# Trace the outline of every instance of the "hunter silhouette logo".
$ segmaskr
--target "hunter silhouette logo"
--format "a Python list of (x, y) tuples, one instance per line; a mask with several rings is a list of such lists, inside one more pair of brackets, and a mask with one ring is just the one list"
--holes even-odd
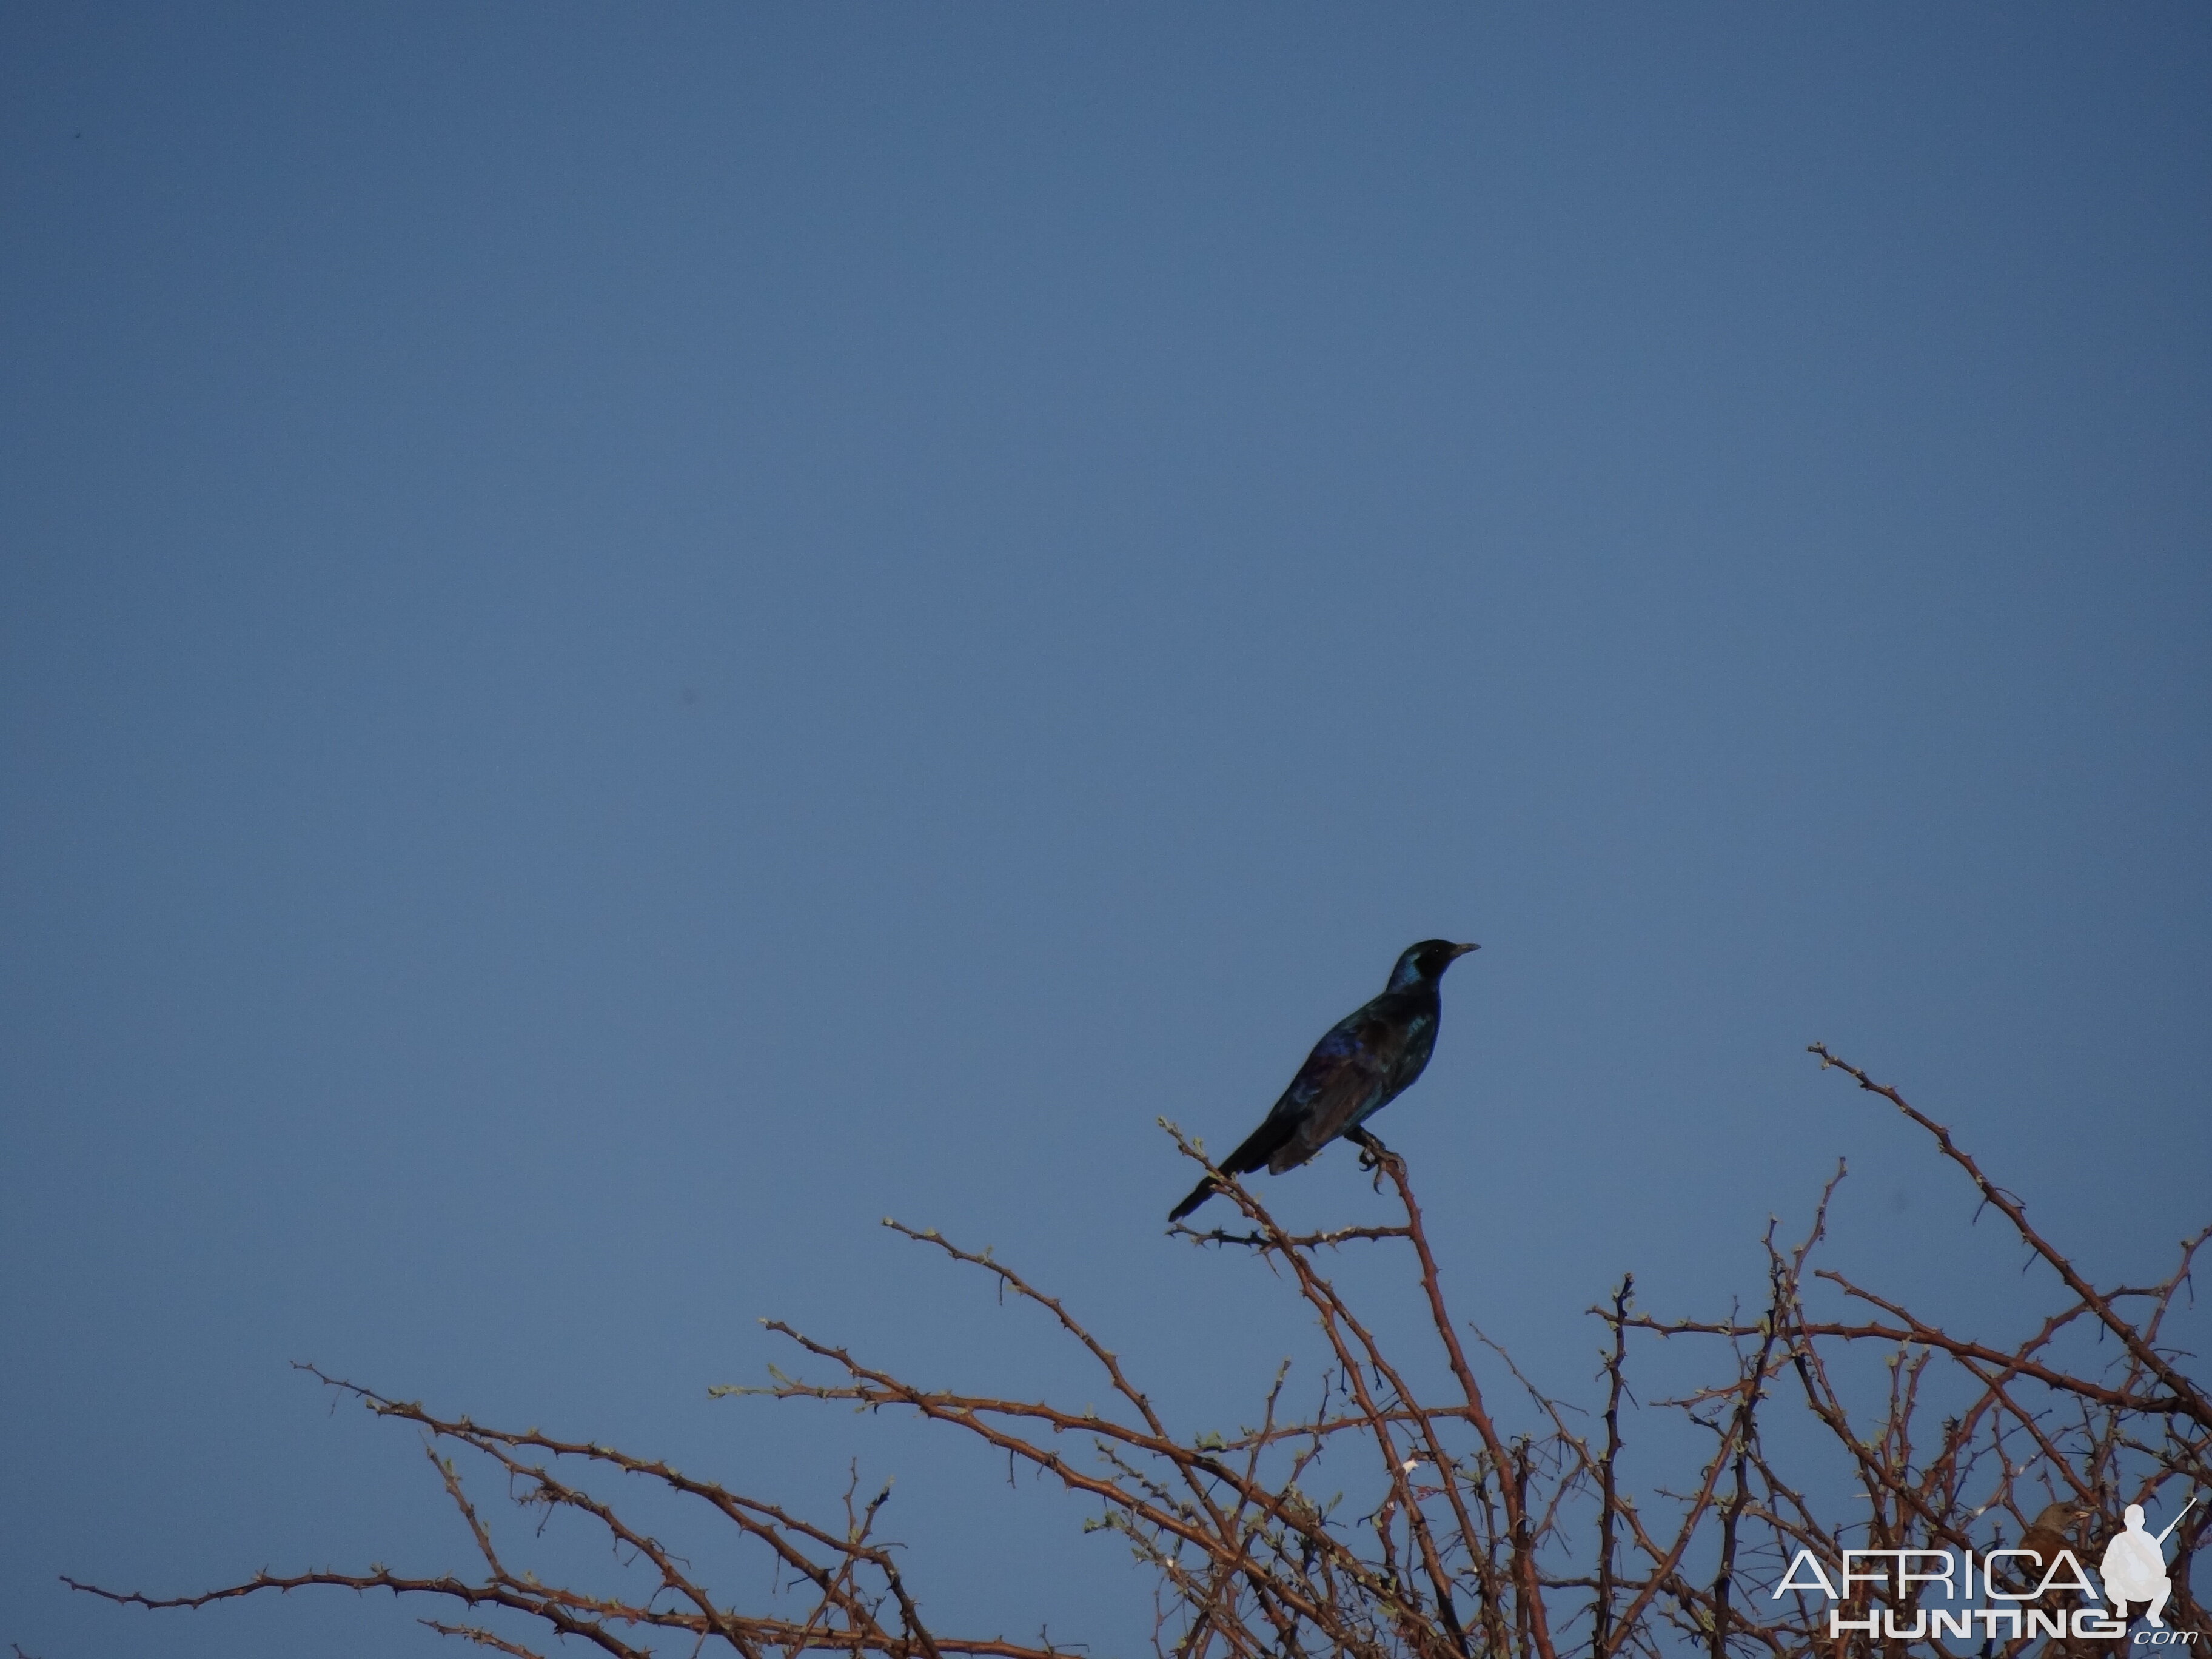
[[(1978, 1632), (1987, 1641), (2051, 1638), (2111, 1639), (2126, 1636), (2130, 1604), (2142, 1603), (2147, 1625), (2163, 1633), (2162, 1613), (2172, 1590), (2163, 1553), (2164, 1542), (2198, 1500), (2193, 1496), (2165, 1529), (2149, 1534), (2142, 1504), (2126, 1506), (2124, 1529), (2108, 1540), (2098, 1567), (2110, 1612), (2096, 1607), (2098, 1590), (2073, 1551), (2046, 1540), (2041, 1549), (2032, 1547), (2034, 1528), (2021, 1547), (1993, 1549), (1982, 1554), (1931, 1549), (1873, 1549), (1844, 1551), (1832, 1579), (1808, 1549), (1799, 1551), (1771, 1595), (1818, 1590), (1833, 1602), (1858, 1602), (1865, 1618), (1846, 1618), (1844, 1606), (1830, 1607), (1829, 1635), (1856, 1632), (1891, 1641), (1971, 1637)], [(1939, 1584), (1949, 1607), (1930, 1607), (1921, 1598)], [(1909, 1629), (1898, 1621), (1900, 1607), (1913, 1614)], [(1863, 1601), (1873, 1586), (1881, 1607)], [(2195, 1634), (2177, 1632), (2171, 1639), (2195, 1642)], [(2145, 1632), (2137, 1642), (2169, 1639)], [(2001, 1605), (1960, 1607), (1978, 1600)]]
[(2163, 1542), (2197, 1500), (2193, 1497), (2166, 1528), (2154, 1535), (2146, 1532), (2144, 1510), (2139, 1504), (2127, 1506), (2124, 1516), (2125, 1529), (2108, 1541), (2099, 1569), (2115, 1620), (2125, 1622), (2130, 1602), (2147, 1601), (2147, 1622), (2154, 1627), (2163, 1628), (2161, 1613), (2172, 1590), (2163, 1557)]

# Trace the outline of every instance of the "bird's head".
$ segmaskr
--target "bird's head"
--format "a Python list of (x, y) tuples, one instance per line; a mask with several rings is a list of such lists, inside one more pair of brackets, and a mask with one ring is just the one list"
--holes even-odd
[(1391, 975), (1388, 988), (1399, 989), (1423, 981), (1432, 983), (1439, 981), (1450, 964), (1459, 957), (1480, 948), (1476, 944), (1460, 944), (1441, 939), (1428, 939), (1409, 946), (1400, 957)]
[(2029, 1528), (2029, 1531), (2039, 1531), (2063, 1537), (2076, 1524), (2091, 1517), (2095, 1512), (2075, 1501), (2062, 1500), (2047, 1504), (2036, 1516)]

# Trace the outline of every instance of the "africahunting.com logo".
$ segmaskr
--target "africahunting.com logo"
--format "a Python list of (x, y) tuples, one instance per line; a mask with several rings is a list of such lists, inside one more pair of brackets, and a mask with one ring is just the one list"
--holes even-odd
[[(1809, 1550), (1800, 1550), (1772, 1595), (1817, 1591), (1836, 1603), (1853, 1604), (1867, 1616), (1847, 1619), (1845, 1605), (1831, 1606), (1827, 1632), (1837, 1638), (1854, 1632), (1883, 1640), (1942, 1639), (2118, 1638), (2128, 1635), (2130, 1607), (2141, 1605), (2148, 1628), (2136, 1632), (2135, 1644), (2195, 1644), (2198, 1632), (2167, 1630), (2161, 1616), (2172, 1590), (2162, 1547), (2182, 1516), (2154, 1535), (2147, 1530), (2143, 1507), (2132, 1504), (2124, 1510), (2124, 1528), (2107, 1540), (2098, 1565), (2102, 1596), (2071, 1548), (2003, 1547), (1984, 1552), (1917, 1549), (1871, 1549), (1843, 1551), (1833, 1579)], [(1912, 1607), (1912, 1623), (1900, 1626), (1896, 1607), (1867, 1607), (1869, 1593)], [(1919, 1603), (1938, 1584), (1951, 1607), (1939, 1608)], [(1959, 1606), (1978, 1600), (1995, 1606)]]

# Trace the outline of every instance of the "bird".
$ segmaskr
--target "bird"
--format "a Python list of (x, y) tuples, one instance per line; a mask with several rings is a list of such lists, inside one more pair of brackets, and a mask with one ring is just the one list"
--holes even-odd
[[(1439, 981), (1452, 963), (1480, 946), (1430, 939), (1409, 946), (1400, 955), (1382, 993), (1334, 1025), (1318, 1042), (1261, 1125), (1218, 1165), (1222, 1173), (1239, 1176), (1262, 1169), (1276, 1175), (1308, 1161), (1340, 1135), (1363, 1148), (1362, 1167), (1372, 1167), (1387, 1151), (1364, 1123), (1418, 1079), (1433, 1053), (1440, 1017)], [(1219, 1189), (1210, 1174), (1169, 1215), (1170, 1223), (1180, 1222)]]
[(2079, 1503), (2061, 1500), (2046, 1505), (2037, 1516), (2023, 1534), (2021, 1547), (2036, 1552), (2046, 1566), (2054, 1559), (2057, 1552), (2072, 1547), (2074, 1525), (2088, 1517), (2094, 1512)]
[[(2079, 1524), (2094, 1516), (2095, 1510), (2077, 1502), (2062, 1500), (2048, 1504), (2026, 1528), (2018, 1547), (2035, 1553), (2036, 1565), (2029, 1583), (2039, 1583), (2054, 1565), (2059, 1552), (2076, 1547), (2075, 1530)], [(2007, 1571), (2008, 1575), (2018, 1568), (2018, 1558), (2008, 1558)]]

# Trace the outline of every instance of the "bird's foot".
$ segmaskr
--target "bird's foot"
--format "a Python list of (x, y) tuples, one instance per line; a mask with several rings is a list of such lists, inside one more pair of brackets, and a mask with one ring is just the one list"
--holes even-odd
[(1378, 1194), (1382, 1192), (1386, 1177), (1395, 1178), (1404, 1167), (1402, 1159), (1376, 1139), (1364, 1146), (1358, 1161), (1359, 1169), (1371, 1173), (1373, 1188)]
[(1361, 1149), (1357, 1165), (1363, 1170), (1379, 1171), (1393, 1155), (1379, 1139), (1370, 1133), (1362, 1131), (1350, 1136)]

